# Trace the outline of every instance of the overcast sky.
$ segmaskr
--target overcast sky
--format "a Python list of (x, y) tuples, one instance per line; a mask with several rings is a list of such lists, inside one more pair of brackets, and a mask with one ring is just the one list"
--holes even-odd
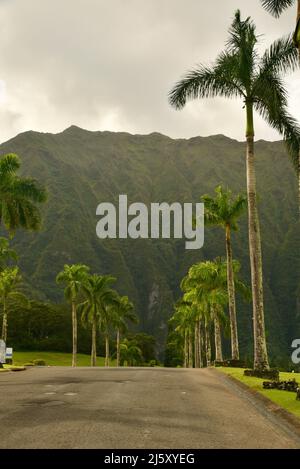
[[(73, 124), (91, 130), (107, 130), (146, 134), (156, 131), (170, 136), (187, 138), (198, 135), (204, 136), (221, 133), (240, 140), (244, 138), (244, 113), (240, 101), (209, 100), (190, 103), (180, 112), (169, 107), (167, 99), (168, 91), (184, 72), (201, 62), (210, 63), (223, 48), (234, 12), (239, 7), (244, 16), (251, 15), (257, 24), (258, 33), (262, 34), (262, 48), (267, 47), (274, 39), (291, 31), (295, 21), (296, 11), (293, 7), (278, 20), (274, 19), (262, 9), (259, 0), (14, 0), (0, 0), (0, 142), (4, 141), (25, 130), (35, 130), (45, 132), (59, 132)], [(300, 121), (300, 73), (289, 77), (287, 81), (290, 91), (290, 110)], [(256, 128), (256, 138), (279, 139), (278, 135), (257, 117)]]

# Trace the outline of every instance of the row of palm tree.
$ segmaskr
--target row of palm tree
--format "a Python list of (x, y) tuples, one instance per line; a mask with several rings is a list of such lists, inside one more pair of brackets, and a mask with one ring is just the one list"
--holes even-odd
[[(246, 128), (246, 154), (249, 246), (250, 256), (253, 312), (254, 350), (254, 369), (269, 369), (269, 364), (266, 341), (264, 311), (263, 278), (261, 240), (256, 188), (254, 140), (255, 133), (254, 116), (254, 110), (272, 127), (282, 135), (293, 163), (299, 175), (299, 152), (300, 130), (296, 121), (288, 112), (287, 90), (283, 81), (283, 72), (294, 71), (299, 63), (298, 51), (295, 45), (295, 35), (277, 40), (260, 56), (257, 49), (258, 39), (255, 25), (251, 19), (242, 20), (240, 11), (237, 11), (229, 31), (229, 35), (225, 50), (218, 56), (214, 65), (210, 67), (201, 65), (186, 74), (172, 89), (169, 96), (170, 103), (177, 109), (182, 109), (190, 99), (219, 97), (241, 99), (245, 110)], [(228, 293), (230, 288), (230, 313), (233, 318), (232, 327), (234, 330), (234, 292), (232, 288), (232, 272), (230, 272), (230, 263), (231, 253), (228, 245), (227, 251), (228, 265)], [(273, 11), (277, 13), (294, 2), (274, 0), (266, 3)], [(232, 330), (232, 345), (236, 355), (236, 332)], [(297, 29), (296, 40), (299, 33)]]
[[(129, 321), (136, 323), (137, 318), (134, 312), (134, 308), (127, 296), (119, 296), (112, 286), (116, 279), (109, 275), (90, 274), (88, 266), (81, 264), (76, 264), (72, 265), (65, 265), (63, 270), (56, 277), (57, 283), (65, 285), (64, 293), (67, 300), (71, 305), (72, 319), (72, 335), (73, 339), (72, 358), (72, 365), (74, 368), (77, 364), (77, 327), (78, 315), (80, 316), (83, 324), (91, 326), (91, 366), (96, 366), (97, 350), (97, 336), (98, 332), (102, 332), (105, 342), (105, 366), (109, 366), (110, 354), (110, 336), (113, 331), (116, 335), (116, 365), (120, 367), (121, 349), (121, 335), (127, 331)], [(125, 343), (125, 347), (129, 344)]]
[(208, 195), (201, 196), (205, 206), (205, 222), (207, 226), (216, 225), (222, 227), (225, 232), (225, 236), (227, 263), (227, 285), (229, 313), (230, 320), (231, 356), (232, 360), (239, 360), (240, 356), (239, 349), (237, 318), (236, 308), (235, 287), (234, 275), (233, 256), (231, 233), (238, 230), (238, 218), (247, 210), (247, 197), (243, 194), (238, 194), (235, 198), (230, 190), (224, 190), (220, 185), (215, 190), (217, 196), (214, 198)]
[[(197, 263), (190, 268), (188, 273), (181, 283), (181, 288), (183, 292), (183, 297), (176, 303), (175, 312), (171, 320), (175, 325), (175, 329), (182, 338), (184, 362), (185, 367), (202, 367), (205, 362), (208, 367), (212, 360), (212, 348), (210, 336), (210, 331), (213, 326), (214, 331), (215, 359), (218, 362), (223, 362), (222, 329), (227, 333), (228, 327), (228, 320), (225, 310), (229, 302), (227, 275), (227, 261), (217, 257), (216, 260)], [(240, 266), (238, 261), (233, 260), (232, 264), (233, 278), (236, 290), (240, 292), (247, 301), (250, 297), (250, 290), (238, 277)], [(205, 351), (203, 358), (203, 347)]]

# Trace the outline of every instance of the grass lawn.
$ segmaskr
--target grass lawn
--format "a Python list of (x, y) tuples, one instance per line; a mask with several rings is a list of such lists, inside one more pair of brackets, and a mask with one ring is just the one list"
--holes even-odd
[[(33, 360), (40, 359), (45, 361), (46, 365), (55, 366), (71, 366), (72, 362), (72, 353), (50, 352), (29, 351), (23, 352), (14, 352), (13, 357), (13, 365), (23, 365), (32, 362)], [(77, 357), (77, 366), (90, 366), (90, 355), (78, 354)], [(104, 366), (104, 357), (97, 357), (97, 366)], [(116, 362), (115, 360), (110, 360), (110, 365), (114, 366)]]
[[(243, 375), (245, 369), (235, 368), (231, 368), (221, 367), (216, 369), (235, 378), (251, 388), (252, 388), (293, 414), (300, 418), (300, 401), (296, 401), (296, 393), (286, 391), (276, 390), (264, 390), (262, 383), (267, 380), (259, 378), (253, 377), (247, 377)], [(280, 372), (280, 380), (283, 381), (295, 379), (300, 385), (300, 373), (292, 373)]]

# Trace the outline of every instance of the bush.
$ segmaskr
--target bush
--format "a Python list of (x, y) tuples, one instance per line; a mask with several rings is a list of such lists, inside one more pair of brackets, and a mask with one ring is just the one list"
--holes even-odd
[(214, 363), (215, 367), (227, 367), (240, 368), (244, 368), (246, 367), (246, 363), (245, 362), (241, 360), (237, 360), (229, 359), (230, 360), (220, 361), (215, 361)]
[(279, 381), (279, 370), (275, 369), (265, 370), (267, 369), (249, 369), (244, 371), (244, 375), (250, 377), (254, 377), (272, 380), (273, 381)]
[(46, 366), (46, 362), (44, 360), (40, 359), (36, 359), (32, 361), (33, 365), (38, 366)]
[(299, 385), (294, 378), (293, 380), (285, 381), (264, 381), (263, 384), (263, 388), (266, 389), (277, 389), (291, 392), (295, 392), (299, 389)]

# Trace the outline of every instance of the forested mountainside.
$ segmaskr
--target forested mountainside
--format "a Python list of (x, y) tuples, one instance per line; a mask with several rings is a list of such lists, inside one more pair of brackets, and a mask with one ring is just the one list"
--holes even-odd
[[(96, 235), (96, 206), (103, 201), (117, 203), (119, 194), (128, 194), (128, 202), (198, 202), (202, 194), (212, 192), (219, 183), (237, 192), (246, 190), (245, 145), (221, 135), (174, 140), (156, 133), (145, 136), (106, 132), (91, 132), (73, 126), (59, 134), (44, 134), (32, 131), (23, 133), (1, 145), (1, 155), (12, 151), (21, 157), (23, 174), (35, 177), (49, 189), (49, 201), (43, 209), (44, 225), (42, 232), (31, 234), (19, 232), (13, 243), (20, 255), (20, 263), (28, 289), (34, 298), (59, 302), (62, 298), (62, 292), (55, 283), (55, 277), (65, 263), (87, 263), (95, 272), (112, 274), (118, 278), (116, 286), (120, 293), (128, 295), (135, 304), (140, 320), (139, 328), (155, 336), (162, 350), (167, 333), (167, 322), (172, 312), (173, 302), (179, 297), (179, 282), (193, 263), (225, 254), (224, 233), (218, 228), (206, 228), (204, 247), (198, 251), (185, 251), (184, 240), (99, 240)], [(300, 228), (297, 219), (297, 182), (295, 173), (282, 143), (259, 141), (256, 145), (257, 156), (256, 163), (263, 247), (266, 323), (269, 348), (272, 356), (289, 356), (292, 338), (300, 337)], [(233, 235), (234, 257), (242, 263), (241, 277), (250, 284), (247, 227), (247, 218), (243, 217), (239, 232)], [(252, 355), (251, 305), (238, 301), (238, 320), (242, 353), (244, 357)]]

